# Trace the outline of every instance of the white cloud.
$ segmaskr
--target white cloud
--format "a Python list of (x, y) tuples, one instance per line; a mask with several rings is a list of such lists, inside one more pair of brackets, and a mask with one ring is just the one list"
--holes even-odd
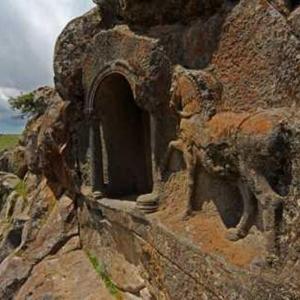
[(80, 15), (93, 6), (92, 0), (0, 0), (0, 86), (9, 86), (24, 90), (29, 90), (41, 85), (48, 84), (52, 84), (52, 65), (54, 45), (57, 37), (67, 23), (73, 18)]
[(91, 0), (0, 0), (0, 115), (0, 133), (8, 127), (1, 120), (5, 119), (10, 125), (8, 130), (12, 130), (12, 125), (10, 119), (12, 113), (8, 111), (8, 105), (7, 101), (9, 97), (18, 95), (21, 90), (26, 92), (32, 90), (41, 85), (52, 85), (53, 72), (52, 69), (54, 45), (57, 37), (67, 23), (73, 18), (82, 14), (94, 5)]
[(15, 97), (21, 93), (21, 91), (17, 89), (8, 87), (1, 87), (0, 85), (0, 100), (2, 100), (6, 102), (8, 101), (10, 97)]
[(14, 88), (2, 87), (0, 87), (0, 121), (9, 118), (7, 117), (12, 117), (13, 119), (13, 113), (10, 109), (10, 107), (8, 101), (11, 97), (15, 97), (21, 94), (21, 91)]
[(14, 97), (20, 94), (22, 92), (18, 90), (17, 89), (4, 87), (0, 87), (0, 133), (4, 132), (7, 133), (17, 133), (21, 131), (24, 126), (25, 121), (20, 119), (16, 119), (16, 114), (12, 111), (11, 110), (9, 106), (8, 101), (10, 97)]

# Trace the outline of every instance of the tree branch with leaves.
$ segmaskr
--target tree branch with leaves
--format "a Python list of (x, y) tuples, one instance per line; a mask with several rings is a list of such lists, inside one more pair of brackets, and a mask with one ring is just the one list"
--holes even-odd
[(14, 111), (18, 112), (18, 117), (23, 118), (30, 118), (37, 117), (43, 114), (47, 108), (47, 104), (44, 97), (36, 97), (34, 92), (29, 92), (31, 93), (21, 94), (22, 95), (16, 97), (12, 97), (9, 99), (9, 103), (11, 107)]

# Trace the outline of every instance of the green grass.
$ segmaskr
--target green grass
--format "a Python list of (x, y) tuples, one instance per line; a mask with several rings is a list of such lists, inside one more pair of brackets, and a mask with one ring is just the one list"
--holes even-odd
[(28, 193), (27, 186), (25, 182), (26, 181), (20, 180), (20, 182), (16, 185), (15, 190), (18, 195), (25, 201), (27, 201)]
[(0, 135), (0, 151), (4, 151), (3, 150), (12, 148), (17, 145), (20, 135), (9, 135), (3, 134), (5, 135)]
[(104, 265), (98, 261), (97, 257), (88, 252), (87, 251), (87, 255), (94, 269), (99, 276), (103, 281), (107, 289), (109, 290), (110, 294), (114, 296), (117, 300), (121, 300), (123, 298), (122, 297), (119, 290), (116, 286), (112, 280), (109, 276)]

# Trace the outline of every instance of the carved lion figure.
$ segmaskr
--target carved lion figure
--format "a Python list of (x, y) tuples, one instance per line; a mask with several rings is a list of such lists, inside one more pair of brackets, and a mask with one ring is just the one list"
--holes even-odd
[(178, 139), (170, 142), (166, 156), (165, 167), (168, 167), (170, 156), (174, 149), (182, 152), (188, 174), (188, 197), (184, 214), (185, 219), (192, 213), (195, 196), (195, 183), (196, 173), (200, 168), (204, 168), (206, 172), (231, 180), (238, 187), (243, 203), (243, 212), (239, 222), (235, 228), (229, 229), (228, 238), (234, 241), (246, 236), (252, 223), (256, 208), (254, 199), (259, 202), (262, 212), (264, 231), (270, 248), (275, 247), (276, 222), (276, 214), (281, 207), (284, 196), (288, 193), (288, 187), (291, 179), (290, 146), (290, 132), (286, 121), (292, 116), (288, 109), (263, 110), (251, 113), (217, 112), (216, 106), (221, 99), (221, 88), (217, 81), (208, 73), (197, 71), (190, 72), (181, 68), (176, 68), (172, 89), (172, 97), (170, 105), (174, 108), (180, 119)]

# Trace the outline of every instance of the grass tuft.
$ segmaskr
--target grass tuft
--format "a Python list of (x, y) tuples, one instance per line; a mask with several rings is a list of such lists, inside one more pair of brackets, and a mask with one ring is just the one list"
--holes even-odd
[(111, 295), (113, 295), (116, 299), (120, 300), (123, 298), (122, 297), (119, 290), (112, 280), (109, 276), (104, 264), (100, 263), (95, 255), (93, 255), (89, 252), (87, 252), (87, 255), (93, 267), (96, 272), (100, 277), (103, 281), (106, 287), (109, 291)]
[(28, 195), (28, 191), (26, 183), (22, 180), (20, 180), (20, 182), (15, 186), (15, 190), (18, 195), (25, 201), (27, 200)]

